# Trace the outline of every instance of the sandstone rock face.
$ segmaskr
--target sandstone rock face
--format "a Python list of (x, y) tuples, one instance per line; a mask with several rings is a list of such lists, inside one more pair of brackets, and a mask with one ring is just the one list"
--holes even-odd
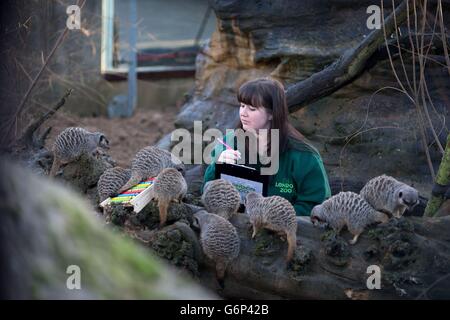
[[(374, 4), (369, 1), (329, 1), (295, 0), (245, 2), (216, 0), (211, 2), (218, 20), (217, 27), (208, 44), (198, 56), (195, 89), (192, 95), (183, 107), (176, 121), (176, 126), (193, 130), (193, 120), (203, 120), (203, 129), (216, 128), (222, 130), (236, 127), (239, 121), (236, 94), (238, 88), (245, 81), (259, 77), (270, 76), (280, 80), (287, 86), (302, 80), (323, 69), (334, 61), (348, 49), (354, 47), (372, 31), (367, 28), (367, 6)], [(399, 87), (385, 55), (375, 56), (371, 65), (358, 79), (328, 96), (290, 115), (293, 123), (321, 151), (329, 176), (366, 181), (379, 174), (386, 173), (415, 186), (422, 194), (429, 195), (431, 179), (424, 148), (420, 141), (419, 120), (417, 111), (405, 95), (393, 89), (378, 90), (384, 87)], [(428, 107), (431, 120), (442, 143), (448, 134), (450, 117), (448, 93), (450, 89), (449, 73), (442, 66), (429, 60), (426, 69), (426, 80), (435, 107)], [(432, 139), (431, 130), (426, 130), (433, 165), (437, 168), (441, 155)], [(410, 53), (404, 52), (403, 56), (408, 74), (411, 80), (413, 67)], [(394, 56), (394, 63), (402, 81), (404, 77), (398, 56)], [(429, 51), (432, 56), (445, 65), (441, 55)], [(391, 12), (391, 3), (385, 2), (386, 14)]]

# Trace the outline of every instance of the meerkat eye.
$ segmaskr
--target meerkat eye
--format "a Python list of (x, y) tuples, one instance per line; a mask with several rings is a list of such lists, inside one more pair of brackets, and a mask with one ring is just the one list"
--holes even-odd
[(100, 143), (104, 143), (108, 144), (109, 142), (103, 134), (101, 137), (100, 135)]
[(401, 191), (399, 194), (399, 198), (402, 198), (403, 193)]

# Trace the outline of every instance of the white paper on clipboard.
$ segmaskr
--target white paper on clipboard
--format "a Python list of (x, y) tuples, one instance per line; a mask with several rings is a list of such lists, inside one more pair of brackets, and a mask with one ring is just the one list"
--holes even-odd
[(241, 197), (241, 202), (243, 205), (245, 197), (249, 192), (256, 192), (262, 194), (263, 194), (263, 183), (256, 181), (246, 179), (221, 173), (220, 178), (228, 181), (233, 184), (238, 191)]

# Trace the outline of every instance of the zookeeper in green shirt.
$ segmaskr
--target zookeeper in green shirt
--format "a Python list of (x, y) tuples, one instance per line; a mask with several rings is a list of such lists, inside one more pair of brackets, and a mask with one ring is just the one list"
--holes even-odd
[[(288, 121), (288, 110), (283, 86), (278, 81), (266, 78), (245, 82), (239, 89), (237, 98), (240, 103), (240, 128), (255, 133), (258, 140), (258, 145), (262, 144), (265, 148), (270, 150), (270, 134), (258, 135), (259, 129), (279, 129), (279, 163), (278, 172), (269, 178), (268, 195), (279, 195), (290, 201), (299, 216), (309, 216), (313, 207), (331, 196), (329, 182), (319, 152), (312, 146), (305, 139)], [(223, 145), (218, 143), (212, 152), (212, 163), (207, 167), (204, 177), (204, 183), (215, 179), (215, 162), (230, 163), (236, 163), (241, 157), (241, 151), (228, 149)], [(228, 145), (235, 146), (236, 139), (234, 134), (229, 134), (223, 139)], [(245, 164), (258, 168), (262, 167), (257, 156), (257, 165)]]

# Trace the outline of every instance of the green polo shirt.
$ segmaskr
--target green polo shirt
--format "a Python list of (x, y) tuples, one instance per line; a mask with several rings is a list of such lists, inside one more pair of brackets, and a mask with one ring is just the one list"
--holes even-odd
[[(279, 161), (279, 171), (269, 179), (268, 196), (277, 195), (282, 196), (292, 203), (298, 216), (309, 216), (312, 209), (315, 205), (320, 204), (332, 195), (331, 194), (328, 178), (321, 157), (317, 150), (303, 142), (289, 138), (287, 147), (284, 152), (280, 152)], [(212, 163), (207, 168), (204, 177), (204, 184), (209, 181), (215, 179), (215, 163), (218, 157), (225, 148), (222, 144), (218, 142), (211, 154)], [(229, 135), (224, 138), (225, 142), (233, 146), (229, 141), (233, 139), (233, 135)], [(259, 168), (260, 164), (252, 166)]]

